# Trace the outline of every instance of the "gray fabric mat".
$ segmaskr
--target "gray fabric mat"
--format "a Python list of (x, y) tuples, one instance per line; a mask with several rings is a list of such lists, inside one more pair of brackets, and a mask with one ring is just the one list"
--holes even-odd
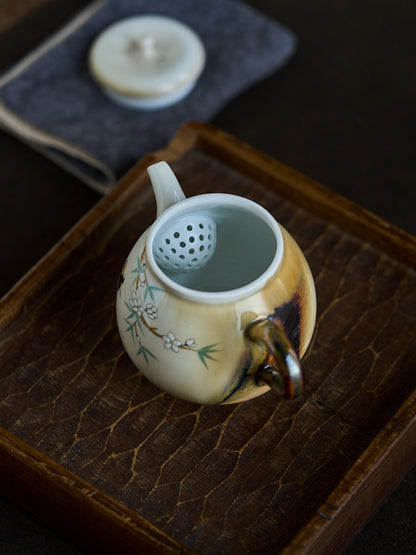
[[(240, 2), (233, 0), (205, 0), (199, 3), (192, 0), (110, 0), (92, 3), (47, 41), (0, 77), (0, 125), (74, 174), (98, 191), (106, 193), (135, 161), (145, 154), (165, 146), (181, 124), (190, 121), (209, 121), (234, 97), (255, 83), (279, 69), (291, 57), (296, 47), (296, 38), (290, 30)], [(90, 76), (87, 65), (87, 54), (94, 38), (110, 24), (126, 17), (148, 13), (169, 16), (184, 22), (197, 32), (204, 44), (207, 56), (206, 66), (193, 91), (182, 101), (172, 106), (155, 111), (146, 112), (123, 108), (106, 98)]]

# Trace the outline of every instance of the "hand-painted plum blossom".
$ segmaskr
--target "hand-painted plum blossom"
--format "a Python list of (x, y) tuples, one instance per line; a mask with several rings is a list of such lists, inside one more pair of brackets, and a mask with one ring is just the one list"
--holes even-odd
[(169, 334), (163, 336), (163, 340), (165, 341), (164, 346), (166, 349), (170, 349), (174, 352), (177, 353), (179, 352), (179, 348), (182, 344), (181, 340), (176, 339), (174, 334), (171, 331), (167, 333)]
[(184, 345), (189, 348), (194, 348), (195, 346), (195, 339), (191, 338), (190, 338), (186, 340), (185, 339)]
[(150, 319), (155, 319), (158, 317), (157, 310), (157, 309), (153, 304), (149, 303), (146, 306), (145, 310), (147, 314)]
[(133, 311), (139, 313), (139, 314), (143, 314), (145, 310), (145, 308), (143, 307), (141, 298), (137, 290), (133, 291), (132, 296), (129, 301)]
[(145, 272), (146, 268), (146, 264), (144, 262), (141, 267), (141, 271), (142, 270), (139, 275), (139, 281), (140, 287), (142, 287), (146, 286), (147, 281), (147, 277)]
[[(158, 358), (148, 349), (145, 334), (149, 332), (158, 338), (163, 341), (164, 347), (173, 353), (179, 353), (180, 350), (185, 351), (192, 351), (197, 354), (198, 358), (208, 370), (208, 360), (217, 360), (213, 357), (213, 353), (217, 352), (216, 345), (210, 345), (197, 349), (196, 346), (197, 341), (193, 338), (188, 338), (184, 341), (177, 339), (173, 331), (169, 331), (165, 336), (158, 328), (156, 323), (150, 322), (160, 317), (157, 302), (157, 295), (163, 293), (163, 289), (149, 282), (146, 270), (146, 264), (144, 261), (144, 250), (137, 259), (136, 267), (130, 272), (135, 275), (132, 284), (135, 288), (131, 292), (131, 296), (125, 304), (129, 312), (125, 320), (127, 324), (126, 332), (130, 332), (133, 342), (137, 342), (139, 348), (136, 354), (137, 357), (142, 357), (147, 365), (151, 359)], [(124, 273), (118, 289), (120, 293), (121, 287), (127, 287)]]

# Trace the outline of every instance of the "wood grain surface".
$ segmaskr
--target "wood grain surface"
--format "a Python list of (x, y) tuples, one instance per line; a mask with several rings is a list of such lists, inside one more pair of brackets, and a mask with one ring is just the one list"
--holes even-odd
[[(167, 150), (147, 158), (133, 168), (117, 189), (94, 208), (2, 301), (0, 327), (0, 424), (5, 430), (1, 445), (10, 458), (10, 437), (15, 437), (24, 452), (24, 446), (84, 485), (86, 504), (99, 492), (111, 499), (120, 511), (149, 523), (149, 529), (159, 530), (165, 549), (189, 549), (199, 553), (268, 553), (286, 549), (287, 554), (307, 550), (326, 553), (345, 544), (407, 472), (416, 453), (414, 410), (416, 338), (416, 273), (413, 266), (416, 240), (281, 164), (209, 126), (185, 126)], [(146, 164), (161, 158), (169, 160), (187, 196), (208, 192), (229, 192), (248, 197), (265, 206), (299, 243), (311, 266), (317, 287), (318, 320), (313, 342), (305, 359), (306, 391), (297, 401), (279, 401), (270, 393), (244, 404), (207, 407), (176, 400), (160, 391), (137, 372), (123, 350), (116, 327), (114, 307), (117, 278), (125, 258), (135, 241), (155, 217), (155, 202), (145, 171)], [(74, 500), (74, 490), (56, 494), (58, 500)], [(372, 494), (371, 500), (363, 495), (363, 483)], [(62, 527), (58, 510), (53, 523)], [(27, 472), (33, 471), (33, 463), (26, 462)], [(99, 524), (105, 538), (105, 525)]]

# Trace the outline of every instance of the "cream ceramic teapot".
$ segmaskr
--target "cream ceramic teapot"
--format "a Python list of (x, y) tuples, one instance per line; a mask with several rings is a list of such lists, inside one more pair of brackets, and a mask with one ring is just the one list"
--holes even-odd
[(309, 267), (301, 250), (287, 231), (262, 207), (249, 199), (229, 194), (203, 194), (186, 199), (177, 179), (166, 162), (159, 162), (148, 168), (157, 203), (157, 217), (154, 223), (137, 241), (124, 264), (117, 294), (116, 308), (118, 328), (125, 348), (132, 361), (149, 380), (161, 389), (176, 397), (201, 404), (234, 403), (254, 398), (272, 388), (283, 397), (294, 398), (303, 391), (303, 376), (300, 361), (310, 342), (314, 330), (316, 311), (315, 287)]

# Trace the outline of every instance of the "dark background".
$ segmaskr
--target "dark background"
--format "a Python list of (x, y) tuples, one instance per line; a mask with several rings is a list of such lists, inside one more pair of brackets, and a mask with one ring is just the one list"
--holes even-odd
[[(247, 2), (293, 30), (299, 39), (297, 53), (285, 68), (239, 96), (220, 113), (212, 123), (362, 205), (411, 233), (416, 233), (416, 169), (415, 160), (416, 42), (415, 36), (416, 6), (415, 0), (252, 0)], [(0, 295), (4, 294), (101, 197), (82, 183), (7, 134), (0, 132), (0, 181), (1, 191), (0, 214)], [(413, 470), (351, 544), (344, 554), (416, 554), (416, 470)], [(13, 4), (8, 0), (1, 1), (0, 8), (0, 70), (22, 57), (87, 2), (80, 0), (53, 0), (32, 2), (41, 5), (9, 26), (1, 25)], [(79, 553), (77, 548), (6, 499), (0, 498), (0, 554)]]

